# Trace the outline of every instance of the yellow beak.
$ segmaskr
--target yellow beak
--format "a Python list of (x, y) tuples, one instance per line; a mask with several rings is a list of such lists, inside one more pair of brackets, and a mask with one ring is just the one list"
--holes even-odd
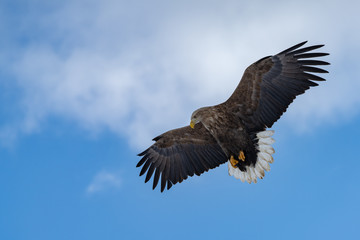
[(195, 124), (195, 121), (193, 120), (191, 120), (190, 125), (191, 128), (194, 128)]

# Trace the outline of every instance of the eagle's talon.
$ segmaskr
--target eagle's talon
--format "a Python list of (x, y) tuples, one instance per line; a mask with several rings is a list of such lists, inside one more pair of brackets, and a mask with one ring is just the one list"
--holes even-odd
[(234, 158), (231, 154), (230, 161), (230, 162), (233, 168), (237, 168), (237, 164), (240, 162), (238, 160), (234, 159)]
[(238, 158), (243, 161), (245, 161), (245, 155), (243, 151), (240, 151), (239, 156)]

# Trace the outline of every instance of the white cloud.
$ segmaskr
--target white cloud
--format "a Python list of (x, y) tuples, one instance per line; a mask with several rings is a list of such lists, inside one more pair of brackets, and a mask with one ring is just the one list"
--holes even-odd
[(102, 171), (96, 174), (92, 181), (87, 188), (86, 191), (89, 194), (94, 194), (100, 192), (102, 192), (108, 190), (115, 190), (119, 189), (121, 185), (121, 181), (119, 176), (118, 175), (118, 174), (107, 172), (109, 171)]
[[(131, 4), (119, 1), (89, 2), (85, 10), (77, 0), (56, 8), (49, 14), (42, 13), (23, 17), (23, 28), (36, 25), (38, 33), (44, 36), (39, 40), (31, 41), (17, 51), (18, 57), (8, 63), (2, 59), (0, 64), (15, 76), (23, 94), (21, 101), (24, 117), (12, 127), (17, 132), (32, 132), (51, 116), (67, 119), (92, 132), (98, 132), (105, 129), (127, 136), (132, 145), (138, 148), (147, 146), (153, 136), (169, 128), (179, 127), (188, 123), (191, 112), (200, 106), (216, 104), (227, 99), (236, 86), (246, 66), (264, 56), (273, 54), (303, 40), (310, 40), (310, 44), (326, 43), (325, 51), (331, 52), (331, 74), (327, 75), (329, 82), (298, 99), (290, 109), (285, 121), (296, 122), (304, 130), (315, 127), (321, 123), (328, 123), (340, 118), (339, 114), (356, 114), (352, 107), (360, 102), (360, 96), (356, 92), (360, 71), (358, 67), (347, 68), (348, 59), (354, 58), (359, 49), (359, 25), (351, 18), (357, 16), (356, 7), (351, 3), (324, 1), (300, 5), (287, 2), (274, 2), (247, 3), (236, 1), (218, 4), (199, 1), (195, 3), (191, 2), (171, 3), (159, 2)], [(344, 15), (339, 17), (340, 6)], [(350, 38), (345, 34), (353, 34)]]

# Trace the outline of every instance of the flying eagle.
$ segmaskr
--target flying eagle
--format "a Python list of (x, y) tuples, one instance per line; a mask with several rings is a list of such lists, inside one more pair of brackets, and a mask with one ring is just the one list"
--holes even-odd
[(271, 145), (275, 140), (271, 137), (275, 131), (266, 129), (271, 127), (281, 116), (294, 99), (311, 87), (319, 85), (315, 81), (325, 81), (325, 79), (311, 73), (328, 73), (328, 71), (313, 66), (330, 64), (328, 62), (312, 59), (325, 56), (329, 53), (309, 52), (325, 45), (317, 45), (301, 48), (306, 42), (305, 41), (287, 49), (273, 56), (264, 57), (251, 65), (246, 69), (240, 82), (230, 98), (223, 103), (213, 106), (200, 108), (192, 113), (190, 126), (188, 126), (168, 131), (153, 139), (155, 143), (142, 153), (137, 155), (143, 158), (138, 162), (137, 167), (143, 166), (140, 172), (140, 176), (147, 172), (145, 182), (149, 181), (154, 172), (153, 189), (157, 186), (161, 175), (161, 193), (167, 185), (168, 190), (175, 184), (181, 182), (194, 174), (199, 175), (224, 163), (228, 162), (228, 169), (229, 175), (248, 183), (257, 182), (257, 178), (262, 179), (265, 175), (265, 171), (270, 171), (269, 163), (273, 163), (273, 156), (274, 150)]

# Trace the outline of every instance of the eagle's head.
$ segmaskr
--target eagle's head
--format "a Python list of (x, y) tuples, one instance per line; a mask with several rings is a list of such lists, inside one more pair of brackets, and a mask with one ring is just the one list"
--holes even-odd
[(194, 128), (195, 124), (201, 122), (208, 117), (210, 111), (209, 110), (210, 107), (202, 107), (193, 112), (191, 117), (190, 126), (192, 128)]

